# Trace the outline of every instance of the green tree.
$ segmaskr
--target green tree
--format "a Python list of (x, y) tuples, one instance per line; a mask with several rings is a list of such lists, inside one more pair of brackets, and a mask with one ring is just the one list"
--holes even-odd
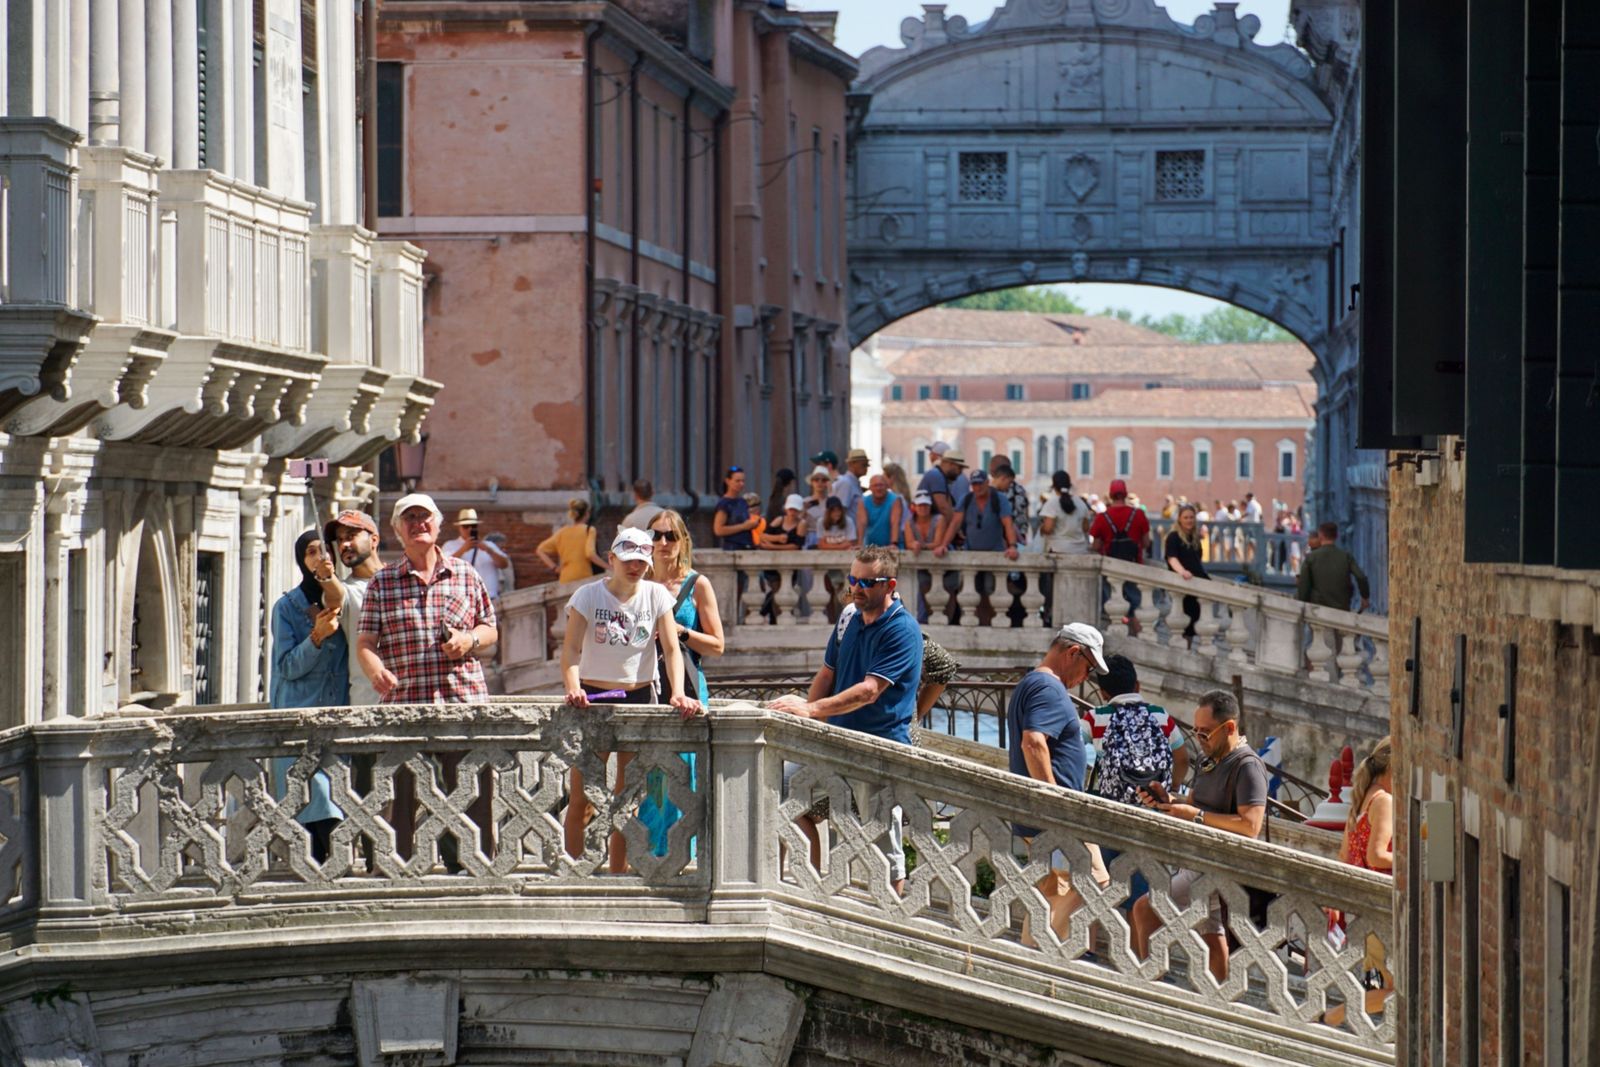
[(1137, 324), (1187, 342), (1208, 344), (1218, 343), (1284, 342), (1297, 340), (1294, 336), (1271, 321), (1239, 307), (1230, 305), (1217, 308), (1198, 316), (1170, 313), (1159, 318), (1146, 314), (1135, 317), (1128, 308), (1104, 309), (1100, 315)]
[(1029, 286), (969, 295), (946, 303), (946, 307), (968, 309), (1034, 312), (1064, 314), (1083, 314), (1085, 309), (1060, 290), (1044, 286)]

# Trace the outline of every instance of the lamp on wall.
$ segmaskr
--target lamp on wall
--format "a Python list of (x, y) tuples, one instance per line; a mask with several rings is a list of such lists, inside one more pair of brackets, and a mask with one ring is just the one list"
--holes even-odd
[(405, 493), (414, 492), (422, 479), (429, 434), (423, 432), (416, 443), (399, 442), (395, 445), (397, 473)]

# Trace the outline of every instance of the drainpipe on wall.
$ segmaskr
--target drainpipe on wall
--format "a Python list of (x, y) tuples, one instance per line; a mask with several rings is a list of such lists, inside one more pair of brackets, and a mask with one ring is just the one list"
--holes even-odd
[[(594, 75), (596, 47), (605, 30), (604, 23), (589, 23), (586, 27), (583, 73), (584, 83), (584, 108), (586, 136), (583, 199), (586, 209), (584, 305), (585, 394), (591, 406), (599, 391), (593, 313), (596, 269), (597, 180), (596, 147), (601, 134), (596, 108), (595, 79)], [(599, 445), (595, 431), (595, 420), (592, 413), (586, 420), (585, 461), (587, 469), (585, 478), (590, 494), (591, 514), (598, 513), (605, 482), (600, 472)]]
[[(635, 56), (629, 71), (630, 157), (630, 284), (635, 290), (635, 309), (630, 321), (630, 393), (636, 413), (643, 411), (640, 401), (641, 370), (640, 357), (641, 330), (637, 304), (640, 279), (640, 244), (642, 236), (639, 214), (641, 201), (640, 130), (640, 108), (638, 88), (638, 72), (644, 60), (643, 52)], [(630, 476), (635, 479), (641, 476), (642, 456), (642, 435), (636, 424), (630, 440), (631, 464)]]
[[(681, 282), (682, 301), (686, 309), (692, 310), (691, 300), (693, 239), (692, 234), (692, 150), (693, 146), (692, 131), (693, 102), (697, 92), (691, 87), (684, 97), (683, 112), (681, 198), (682, 255)], [(683, 386), (686, 401), (693, 388), (695, 356), (686, 343), (679, 351), (684, 362)], [(689, 419), (681, 418), (680, 457), (691, 456), (691, 428)], [(685, 466), (682, 489), (694, 497), (694, 491), (690, 486), (694, 474)], [(685, 402), (680, 408), (680, 418), (683, 409), (691, 406)], [(685, 341), (693, 334), (686, 328)]]
[(723, 150), (727, 127), (728, 110), (724, 108), (718, 113), (713, 130), (713, 206), (712, 210), (714, 230), (713, 268), (715, 273), (714, 300), (717, 312), (723, 319), (715, 352), (714, 369), (715, 382), (711, 444), (713, 460), (711, 473), (713, 480), (708, 489), (720, 496), (721, 487), (716, 477), (725, 460), (724, 400), (727, 384), (725, 376), (727, 346), (736, 343), (737, 335), (733, 314), (724, 314), (725, 264), (723, 256), (724, 199), (723, 168)]
[(375, 234), (377, 230), (378, 208), (377, 202), (378, 190), (376, 162), (377, 152), (376, 109), (377, 83), (376, 57), (377, 45), (377, 0), (365, 0), (362, 19), (363, 27), (362, 71), (363, 77), (362, 140), (363, 190), (363, 226)]

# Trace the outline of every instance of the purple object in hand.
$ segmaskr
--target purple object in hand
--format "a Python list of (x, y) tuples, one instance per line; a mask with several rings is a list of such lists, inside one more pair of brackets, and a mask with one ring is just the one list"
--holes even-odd
[(627, 691), (623, 689), (613, 689), (594, 693), (588, 694), (588, 699), (592, 701), (618, 699), (623, 698), (627, 695)]

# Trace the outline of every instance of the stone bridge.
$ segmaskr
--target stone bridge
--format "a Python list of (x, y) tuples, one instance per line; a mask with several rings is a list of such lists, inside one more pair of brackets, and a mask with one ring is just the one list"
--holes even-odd
[[(1269, 735), (1280, 737), (1287, 770), (1310, 781), (1325, 780), (1329, 761), (1347, 744), (1362, 750), (1389, 732), (1389, 643), (1387, 618), (1307, 605), (1280, 592), (1249, 584), (1207, 580), (1184, 581), (1167, 569), (1099, 557), (1025, 556), (1012, 563), (992, 553), (955, 553), (939, 561), (928, 555), (901, 557), (900, 590), (926, 604), (924, 629), (969, 670), (1024, 669), (1035, 664), (1049, 641), (1045, 622), (1091, 621), (1106, 633), (1108, 651), (1125, 653), (1138, 667), (1144, 692), (1174, 710), (1187, 711), (1202, 692), (1219, 687), (1242, 691), (1247, 732), (1259, 744)], [(708, 676), (802, 675), (820, 666), (830, 617), (836, 617), (852, 553), (738, 553), (701, 550), (694, 553), (695, 565), (714, 585), (728, 644), (728, 654), (705, 663)], [(576, 585), (547, 585), (518, 590), (502, 598), (502, 670), (506, 690), (521, 693), (554, 692), (559, 688), (559, 640), (565, 624), (564, 606)], [(1184, 595), (1194, 595), (1203, 606), (1192, 648), (1182, 638)], [(986, 572), (994, 577), (996, 593), (980, 594), (976, 576)], [(1124, 595), (1138, 589), (1141, 606), (1130, 610)], [(1027, 577), (1008, 587), (1007, 574)]]
[(1290, 44), (1256, 44), (1260, 21), (1225, 2), (1190, 26), (1177, 23), (1152, 0), (1007, 0), (981, 25), (945, 15), (943, 4), (924, 4), (924, 17), (904, 20), (901, 49), (877, 48), (865, 52), (852, 94), (849, 255), (854, 299), (849, 324), (853, 344), (908, 313), (973, 292), (1044, 282), (1131, 282), (1170, 286), (1233, 302), (1283, 325), (1320, 354), (1332, 319), (1330, 214), (1332, 110), (1319, 91), (1309, 58)]
[[(338, 1064), (437, 1067), (533, 1062), (720, 1065), (960, 1063), (1391, 1064), (1394, 1016), (1366, 997), (1361, 978), (1367, 937), (1392, 944), (1389, 880), (1342, 864), (1058, 789), (951, 757), (729, 702), (686, 724), (665, 708), (566, 709), (549, 700), (507, 699), (485, 705), (304, 710), (194, 709), (56, 720), (0, 735), (0, 1060), (37, 1067)], [(1227, 981), (1212, 979), (1196, 932), (1212, 892), (1222, 895), (1237, 945)], [(1131, 951), (1124, 912), (1135, 873), (1147, 879), (1165, 924), (1144, 960)], [(343, 816), (320, 863), (295, 816), (319, 773)], [(1038, 890), (1056, 852), (1085, 900), (1058, 938)], [(581, 769), (595, 816), (575, 857), (562, 845), (568, 769)], [(913, 865), (901, 895), (891, 887), (880, 837), (899, 806)], [(824, 794), (832, 803), (817, 867), (793, 819)], [(1190, 907), (1170, 900), (1171, 868), (1201, 872)], [(1117, 852), (1104, 887), (1088, 876), (1091, 843)], [(609, 832), (626, 840), (629, 872), (604, 874)], [(1329, 943), (1324, 907), (1349, 917), (1348, 942)], [(609, 752), (632, 754), (625, 782), (607, 776)], [(1011, 837), (1018, 818), (1042, 828), (1029, 846)], [(1254, 920), (1247, 885), (1270, 900)], [(1339, 1026), (1322, 1021), (1339, 1004), (1348, 1007)]]

